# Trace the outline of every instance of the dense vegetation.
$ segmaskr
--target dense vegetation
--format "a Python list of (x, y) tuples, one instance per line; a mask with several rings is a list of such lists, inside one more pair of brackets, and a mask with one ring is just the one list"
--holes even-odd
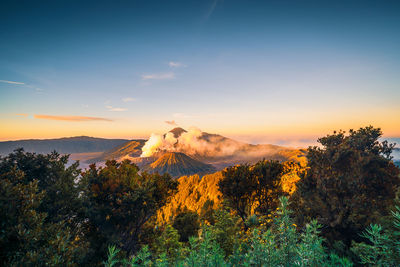
[[(400, 210), (397, 206), (400, 182), (399, 171), (391, 159), (392, 145), (378, 140), (382, 134), (379, 128), (367, 127), (347, 133), (339, 132), (319, 139), (321, 146), (308, 148), (306, 168), (295, 163), (263, 160), (252, 165), (246, 164), (229, 167), (213, 176), (203, 178), (185, 177), (175, 180), (169, 175), (142, 173), (136, 165), (128, 161), (108, 161), (105, 167), (92, 166), (82, 173), (76, 163), (67, 168), (68, 157), (53, 153), (45, 155), (24, 152), (20, 149), (0, 159), (0, 265), (9, 266), (261, 266), (342, 266), (362, 265), (400, 266)], [(198, 204), (185, 205), (184, 200), (175, 208), (170, 207), (176, 196), (184, 197), (183, 192)], [(200, 188), (217, 197), (200, 196)], [(213, 183), (213, 187), (207, 186), (206, 181)], [(190, 187), (190, 180), (198, 187)]]

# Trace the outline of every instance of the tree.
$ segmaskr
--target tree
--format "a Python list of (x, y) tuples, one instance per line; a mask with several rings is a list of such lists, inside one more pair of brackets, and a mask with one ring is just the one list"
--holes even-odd
[(255, 212), (263, 214), (271, 212), (279, 204), (278, 197), (284, 195), (280, 181), (284, 171), (283, 165), (277, 161), (262, 160), (253, 165), (244, 164), (231, 167), (228, 168), (223, 171), (223, 177), (218, 184), (219, 189), (223, 196), (225, 202), (231, 209), (235, 211), (242, 220), (244, 224), (245, 228), (247, 228), (246, 221), (247, 217)]
[(63, 220), (56, 223), (47, 219), (47, 214), (38, 210), (45, 195), (45, 192), (39, 190), (39, 180), (33, 180), (27, 183), (24, 172), (15, 168), (8, 172), (0, 175), (0, 265), (5, 266), (75, 266), (81, 262), (85, 248), (81, 242), (75, 239), (66, 223)]
[(278, 207), (279, 203), (279, 197), (284, 195), (281, 184), (281, 178), (283, 174), (284, 168), (283, 164), (278, 161), (273, 160), (269, 161), (264, 160), (256, 163), (251, 169), (252, 175), (255, 176), (256, 185), (255, 196), (257, 203), (256, 211), (261, 214), (269, 214)]
[(33, 181), (37, 180), (39, 191), (45, 191), (44, 195), (37, 210), (41, 212), (47, 213), (46, 221), (48, 221), (56, 223), (62, 221), (66, 222), (71, 228), (79, 232), (82, 221), (82, 205), (81, 198), (79, 197), (80, 191), (78, 183), (80, 173), (78, 161), (67, 167), (69, 156), (65, 155), (62, 156), (55, 151), (49, 154), (39, 154), (26, 152), (22, 149), (17, 149), (5, 157), (0, 158), (0, 175), (3, 175), (13, 170), (21, 171), (24, 175), (18, 182), (27, 185)]
[(196, 212), (185, 209), (175, 216), (172, 226), (178, 231), (180, 237), (179, 240), (181, 242), (187, 242), (189, 241), (189, 237), (193, 236), (197, 236), (200, 225), (199, 216)]
[(165, 253), (168, 258), (171, 262), (171, 264), (177, 260), (177, 259), (182, 257), (181, 253), (182, 253), (183, 244), (179, 241), (180, 237), (179, 233), (178, 232), (175, 228), (170, 225), (167, 225), (163, 232), (156, 240), (155, 245), (155, 249), (158, 255)]
[(214, 214), (215, 212), (214, 205), (214, 201), (209, 199), (205, 201), (200, 211), (200, 212), (199, 216), (202, 223), (210, 224), (214, 224), (215, 222)]
[(168, 174), (161, 175), (157, 174), (139, 173), (139, 168), (128, 160), (119, 163), (114, 161), (107, 161), (104, 168), (91, 165), (89, 169), (82, 174), (86, 189), (86, 198), (87, 216), (91, 226), (89, 230), (93, 246), (93, 250), (97, 253), (103, 253), (108, 245), (112, 244), (116, 244), (130, 255), (137, 251), (140, 235), (145, 223), (156, 213), (156, 211), (166, 204), (177, 188), (177, 182), (171, 178)]
[(345, 245), (349, 246), (352, 240), (360, 240), (359, 233), (372, 222), (378, 222), (388, 215), (400, 183), (399, 174), (399, 169), (394, 166), (390, 156), (393, 146), (384, 141), (378, 142), (382, 134), (381, 129), (370, 126), (355, 131), (351, 129), (347, 136), (342, 130), (317, 140), (323, 147), (309, 147), (307, 153), (308, 167), (307, 174), (297, 183), (298, 189), (293, 196), (294, 207), (297, 211), (298, 224), (303, 225), (312, 218), (316, 218), (324, 226), (322, 232), (331, 245), (336, 241), (343, 241)]
[(226, 258), (233, 253), (235, 247), (238, 243), (238, 234), (240, 229), (238, 226), (239, 217), (234, 216), (225, 210), (220, 209), (216, 210), (213, 216), (214, 223), (209, 226), (208, 227), (212, 237), (224, 252)]

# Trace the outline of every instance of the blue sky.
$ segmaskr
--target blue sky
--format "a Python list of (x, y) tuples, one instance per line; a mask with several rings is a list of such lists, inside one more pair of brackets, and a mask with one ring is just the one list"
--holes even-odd
[(0, 5), (0, 124), (3, 129), (0, 139), (42, 138), (81, 135), (134, 138), (147, 136), (152, 132), (162, 132), (172, 127), (164, 121), (173, 121), (183, 127), (196, 126), (208, 132), (217, 132), (246, 141), (257, 142), (309, 139), (336, 129), (356, 128), (370, 124), (382, 128), (388, 136), (400, 136), (400, 15), (400, 1), (209, 1), (2, 1)]

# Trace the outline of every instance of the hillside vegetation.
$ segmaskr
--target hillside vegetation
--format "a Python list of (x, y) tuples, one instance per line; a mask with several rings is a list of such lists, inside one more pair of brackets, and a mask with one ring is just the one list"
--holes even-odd
[[(0, 265), (7, 266), (257, 266), (399, 266), (400, 210), (399, 206), (400, 172), (391, 159), (393, 145), (379, 141), (382, 131), (371, 126), (354, 131), (333, 133), (319, 139), (320, 146), (309, 147), (306, 152), (307, 166), (302, 166), (296, 162), (285, 162), (274, 160), (262, 160), (230, 166), (221, 171), (202, 176), (194, 175), (174, 179), (171, 175), (146, 172), (130, 161), (108, 160), (102, 168), (94, 165), (82, 172), (76, 163), (68, 165), (68, 156), (54, 152), (50, 154), (35, 154), (19, 149), (0, 159)], [(172, 157), (170, 163), (179, 162), (179, 157)]]

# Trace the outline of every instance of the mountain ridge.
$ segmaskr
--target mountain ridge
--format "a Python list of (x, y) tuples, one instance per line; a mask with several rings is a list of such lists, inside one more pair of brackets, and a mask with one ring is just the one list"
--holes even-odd
[(130, 140), (127, 139), (110, 139), (86, 136), (76, 136), (72, 137), (66, 137), (50, 139), (27, 139), (8, 141), (0, 141), (0, 155), (5, 155), (10, 153), (14, 150), (18, 148), (23, 148), (26, 152), (45, 153), (49, 153), (55, 150), (60, 154), (83, 153), (96, 152), (100, 152), (108, 150), (120, 145)]

